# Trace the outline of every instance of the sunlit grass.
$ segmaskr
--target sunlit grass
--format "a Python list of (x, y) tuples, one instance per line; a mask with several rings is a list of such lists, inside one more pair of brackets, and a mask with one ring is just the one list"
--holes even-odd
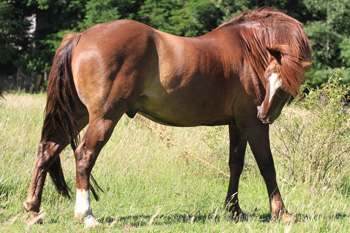
[[(223, 206), (228, 186), (228, 144), (228, 127), (212, 127), (178, 128), (161, 126), (139, 118), (131, 119), (123, 116), (110, 140), (100, 154), (92, 173), (104, 191), (99, 193), (101, 201), (92, 201), (93, 212), (101, 224), (100, 229), (90, 231), (121, 231), (135, 230), (157, 232), (332, 232), (346, 232), (350, 231), (349, 189), (349, 180), (338, 180), (338, 174), (330, 175), (328, 185), (311, 186), (300, 181), (293, 181), (282, 164), (284, 161), (275, 150), (274, 154), (279, 184), (287, 209), (293, 213), (300, 213), (298, 223), (284, 224), (270, 219), (268, 198), (265, 186), (249, 148), (246, 157), (246, 162), (240, 185), (240, 201), (242, 209), (248, 216), (247, 220), (236, 222), (231, 221)], [(22, 208), (22, 204), (26, 197), (36, 158), (37, 147), (40, 137), (45, 101), (45, 95), (7, 94), (0, 102), (0, 232), (22, 232), (27, 229), (26, 222), (28, 215)], [(67, 182), (73, 192), (72, 200), (59, 197), (48, 177), (44, 190), (42, 206), (44, 224), (31, 226), (29, 230), (33, 232), (81, 232), (85, 226), (73, 220), (75, 192), (75, 163), (72, 151), (68, 146), (61, 154), (63, 168)], [(271, 127), (274, 132), (284, 122), (278, 122)], [(275, 136), (271, 135), (271, 139), (276, 146), (280, 143)], [(331, 186), (332, 182), (342, 182), (343, 186)], [(293, 112), (288, 106), (284, 114)]]

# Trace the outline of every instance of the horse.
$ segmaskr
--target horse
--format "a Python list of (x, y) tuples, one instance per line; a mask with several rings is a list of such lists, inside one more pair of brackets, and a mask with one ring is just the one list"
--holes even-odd
[[(261, 174), (266, 184), (272, 218), (290, 219), (292, 215), (287, 211), (282, 199), (276, 179), (276, 173), (269, 140), (269, 126), (280, 114), (289, 97), (298, 95), (300, 87), (305, 77), (305, 68), (311, 65), (310, 59), (312, 51), (309, 41), (303, 29), (303, 24), (282, 12), (267, 8), (263, 8), (239, 14), (205, 35), (189, 38), (172, 35), (152, 28), (139, 22), (130, 20), (117, 20), (96, 25), (80, 33), (70, 33), (64, 38), (55, 55), (49, 78), (44, 122), (36, 162), (27, 197), (24, 203), (24, 209), (30, 212), (30, 218), (34, 218), (39, 213), (46, 176), (49, 173), (58, 192), (65, 197), (70, 197), (70, 190), (65, 181), (59, 154), (70, 143), (74, 151), (76, 166), (76, 201), (74, 217), (80, 221), (89, 220), (88, 226), (95, 226), (99, 224), (93, 215), (90, 203), (90, 191), (98, 201), (95, 189), (98, 185), (91, 174), (92, 169), (101, 150), (109, 139), (118, 121), (124, 113), (132, 119), (137, 113), (158, 123), (171, 126), (184, 127), (228, 125), (230, 145), (229, 162), (230, 174), (228, 191), (225, 201), (226, 208), (233, 217), (244, 216), (238, 201), (238, 186), (248, 142), (256, 160)], [(78, 140), (79, 132), (87, 125), (85, 136)]]

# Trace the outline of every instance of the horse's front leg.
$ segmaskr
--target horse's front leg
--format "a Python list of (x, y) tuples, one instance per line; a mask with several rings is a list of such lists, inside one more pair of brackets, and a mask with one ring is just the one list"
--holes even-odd
[(242, 212), (239, 205), (238, 200), (238, 189), (240, 176), (243, 170), (244, 160), (247, 142), (246, 138), (242, 135), (240, 131), (234, 123), (229, 125), (230, 147), (230, 156), (229, 161), (230, 175), (230, 179), (228, 191), (225, 203), (226, 208), (229, 210), (234, 218), (238, 217), (242, 217)]
[(82, 141), (79, 145), (75, 153), (76, 163), (76, 199), (75, 212), (74, 217), (80, 221), (84, 221), (86, 227), (95, 227), (99, 225), (98, 221), (97, 221), (92, 213), (92, 210), (90, 202), (90, 192), (91, 188), (90, 179), (92, 169), (95, 163), (99, 153), (104, 145), (108, 141), (113, 130), (118, 120), (111, 120), (100, 118), (94, 118), (92, 115), (89, 125)]
[[(27, 196), (23, 206), (26, 211), (30, 211), (30, 218), (37, 216), (40, 210), (43, 189), (47, 173), (52, 166), (56, 166), (54, 168), (61, 169), (59, 154), (62, 150), (68, 143), (62, 144), (63, 143), (58, 143), (51, 141), (40, 141), (37, 157), (37, 159)], [(68, 189), (69, 188), (65, 186), (65, 182), (63, 181), (61, 186), (65, 190), (60, 190), (63, 195), (69, 196)]]
[(271, 214), (272, 218), (278, 218), (282, 217), (284, 221), (291, 217), (291, 216), (286, 209), (282, 200), (281, 194), (278, 187), (276, 179), (276, 173), (273, 159), (270, 147), (269, 134), (269, 125), (261, 124), (260, 122), (256, 122), (256, 124), (252, 124), (249, 128), (245, 133), (257, 163), (266, 185), (268, 193), (270, 204), (271, 210)]

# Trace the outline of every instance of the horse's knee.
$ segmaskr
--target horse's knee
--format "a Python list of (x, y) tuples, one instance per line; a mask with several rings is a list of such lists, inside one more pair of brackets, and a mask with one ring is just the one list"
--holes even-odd
[(58, 152), (59, 145), (55, 143), (51, 142), (40, 142), (38, 150), (37, 159), (38, 164), (37, 164), (39, 169), (42, 169), (47, 170), (55, 160), (58, 155), (57, 150)]
[(84, 145), (86, 143), (81, 143), (78, 147), (75, 152), (76, 164), (77, 168), (85, 169), (91, 166), (93, 166), (97, 158), (98, 155), (99, 154), (94, 151), (89, 149)]
[(89, 187), (89, 179), (91, 171), (94, 165), (98, 155), (96, 152), (90, 150), (85, 147), (84, 143), (81, 143), (75, 152), (76, 162), (76, 170), (77, 188), (80, 189), (88, 189)]
[(271, 178), (275, 179), (276, 175), (276, 171), (273, 163), (268, 163), (270, 164), (264, 164), (260, 166), (259, 165), (260, 172), (264, 179), (271, 179)]
[(244, 164), (244, 159), (240, 159), (242, 158), (238, 159), (230, 159), (229, 161), (229, 165), (231, 172), (235, 172), (233, 173), (240, 175), (242, 173)]

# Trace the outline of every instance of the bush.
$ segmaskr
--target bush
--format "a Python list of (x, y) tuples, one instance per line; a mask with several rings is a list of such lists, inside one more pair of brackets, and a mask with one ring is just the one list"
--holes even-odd
[(340, 76), (343, 69), (335, 69), (328, 82), (321, 87), (313, 90), (306, 96), (295, 101), (290, 106), (285, 108), (286, 113), (281, 116), (271, 129), (271, 143), (276, 155), (281, 155), (280, 159), (281, 161), (280, 165), (287, 177), (285, 178), (295, 181), (301, 181), (314, 187), (319, 183), (323, 185), (341, 185), (342, 181), (348, 180), (350, 172), (350, 127), (349, 106), (347, 106), (347, 98), (350, 88), (342, 84)]

